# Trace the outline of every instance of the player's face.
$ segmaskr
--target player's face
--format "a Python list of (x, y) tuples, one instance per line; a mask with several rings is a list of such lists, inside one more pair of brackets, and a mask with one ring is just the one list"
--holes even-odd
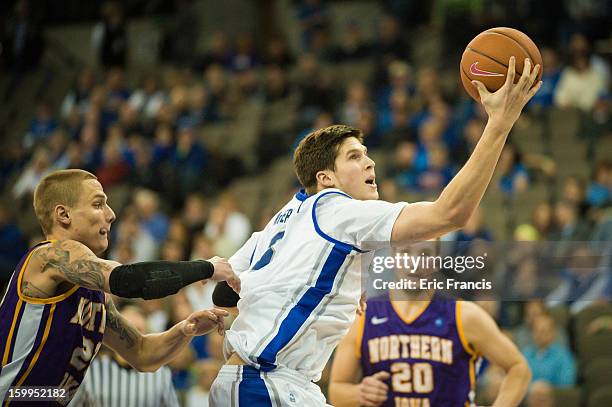
[(97, 180), (89, 179), (83, 181), (81, 194), (77, 203), (74, 207), (70, 208), (70, 238), (78, 241), (89, 247), (94, 253), (99, 254), (105, 251), (108, 246), (108, 237), (110, 232), (111, 224), (115, 219), (115, 214), (111, 208), (107, 205), (107, 198), (100, 183)]
[(375, 163), (367, 154), (367, 149), (357, 138), (351, 137), (344, 140), (339, 149), (335, 162), (335, 170), (330, 175), (335, 187), (345, 192), (355, 199), (366, 200), (376, 200), (379, 196), (375, 179)]

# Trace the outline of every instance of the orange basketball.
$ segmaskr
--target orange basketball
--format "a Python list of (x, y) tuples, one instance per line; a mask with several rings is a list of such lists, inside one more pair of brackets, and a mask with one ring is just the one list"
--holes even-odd
[(509, 60), (512, 55), (516, 57), (516, 67), (515, 84), (519, 80), (523, 70), (525, 58), (530, 58), (533, 70), (536, 64), (541, 65), (537, 80), (534, 82), (534, 86), (540, 81), (542, 70), (542, 59), (539, 49), (527, 35), (513, 28), (497, 27), (486, 30), (475, 37), (467, 46), (462, 56), (460, 66), (460, 76), (465, 89), (469, 95), (477, 101), (481, 101), (478, 92), (471, 81), (477, 80), (483, 83), (489, 91), (493, 92), (499, 89), (505, 82)]

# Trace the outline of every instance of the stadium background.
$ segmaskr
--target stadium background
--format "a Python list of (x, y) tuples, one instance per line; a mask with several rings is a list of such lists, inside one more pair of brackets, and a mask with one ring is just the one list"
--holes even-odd
[[(84, 168), (99, 176), (117, 216), (108, 257), (124, 262), (161, 258), (171, 260), (231, 255), (254, 230), (258, 230), (297, 188), (290, 157), (296, 142), (311, 130), (337, 121), (362, 128), (374, 159), (382, 198), (390, 201), (427, 199), (436, 196), (466, 159), (485, 125), (486, 115), (464, 92), (458, 79), (458, 60), (467, 42), (481, 30), (498, 25), (519, 28), (535, 39), (544, 57), (544, 86), (515, 126), (481, 208), (464, 230), (445, 239), (452, 241), (579, 241), (612, 239), (612, 144), (610, 112), (610, 57), (612, 53), (610, 3), (604, 0), (566, 1), (437, 0), (431, 1), (202, 0), (101, 2), (95, 1), (58, 0), (54, 1), (4, 1), (0, 6), (0, 189), (0, 291), (28, 245), (42, 239), (30, 204), (37, 181), (51, 170), (72, 167)], [(583, 288), (596, 281), (606, 285), (599, 298), (550, 307), (543, 301), (482, 303), (525, 353), (533, 352), (534, 340), (559, 357), (542, 360), (554, 370), (577, 368), (576, 377), (538, 386), (525, 405), (544, 406), (548, 397), (555, 406), (605, 406), (612, 390), (612, 323), (610, 270), (601, 275), (575, 274), (572, 281)], [(212, 335), (199, 340), (171, 365), (177, 390), (186, 401), (204, 396), (220, 363), (220, 337)], [(173, 297), (141, 304), (151, 331), (159, 331), (198, 308), (210, 306), (210, 287), (192, 287)], [(501, 268), (515, 274), (515, 292), (531, 299), (539, 286), (537, 258), (528, 257), (501, 262)], [(479, 397), (487, 404), (499, 385), (499, 371), (489, 366), (481, 377)]]

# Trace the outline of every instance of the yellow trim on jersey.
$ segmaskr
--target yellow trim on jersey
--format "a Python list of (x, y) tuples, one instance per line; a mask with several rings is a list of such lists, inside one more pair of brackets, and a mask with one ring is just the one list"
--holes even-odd
[(478, 357), (478, 356), (475, 352), (471, 357), (469, 363), (469, 368), (470, 386), (470, 390), (475, 392), (476, 388), (476, 381), (475, 366), (475, 362)]
[(361, 357), (361, 346), (363, 338), (365, 323), (365, 312), (364, 312), (359, 316), (358, 317), (358, 330), (357, 334), (356, 343), (355, 354), (358, 359)]
[[(46, 298), (39, 298), (31, 297), (27, 296), (21, 292), (21, 288), (23, 275), (26, 267), (34, 251), (38, 249), (38, 247), (31, 251), (27, 257), (19, 273), (17, 284), (17, 292), (20, 299), (26, 302), (36, 304), (53, 304), (61, 301), (67, 298), (75, 292), (79, 287), (78, 285), (74, 285), (71, 289), (64, 293), (60, 295), (54, 297)], [(48, 240), (41, 243), (50, 243), (54, 242), (54, 240)]]
[(2, 361), (2, 367), (8, 364), (9, 353), (12, 341), (16, 323), (17, 319), (23, 303), (22, 299), (19, 299), (15, 308), (14, 316), (12, 322), (10, 330), (8, 336), (3, 356)]
[(423, 305), (413, 317), (409, 319), (404, 317), (398, 309), (395, 304), (395, 300), (390, 299), (390, 302), (394, 311), (399, 318), (405, 323), (407, 324), (411, 324), (422, 315), (431, 303), (431, 300), (421, 301), (425, 303)]
[(51, 326), (52, 325), (53, 315), (56, 308), (56, 304), (52, 304), (47, 320), (45, 328), (41, 342), (28, 367), (28, 368), (21, 378), (16, 384), (16, 388), (22, 385), (38, 360), (44, 346), (48, 337)]
[(466, 338), (464, 331), (462, 318), (461, 305), (462, 301), (456, 301), (456, 324), (459, 337), (464, 349), (469, 355), (476, 356), (476, 352), (470, 345)]

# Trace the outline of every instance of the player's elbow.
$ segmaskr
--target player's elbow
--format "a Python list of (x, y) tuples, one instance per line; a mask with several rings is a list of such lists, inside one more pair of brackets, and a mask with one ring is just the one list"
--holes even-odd
[(463, 228), (467, 223), (471, 215), (471, 212), (459, 206), (453, 205), (445, 205), (445, 202), (441, 202), (438, 199), (437, 203), (439, 219), (443, 219), (446, 224), (448, 230), (457, 230)]
[(511, 367), (508, 373), (512, 375), (519, 380), (522, 386), (526, 389), (531, 381), (532, 377), (532, 373), (530, 368), (525, 358), (520, 354), (515, 363)]

